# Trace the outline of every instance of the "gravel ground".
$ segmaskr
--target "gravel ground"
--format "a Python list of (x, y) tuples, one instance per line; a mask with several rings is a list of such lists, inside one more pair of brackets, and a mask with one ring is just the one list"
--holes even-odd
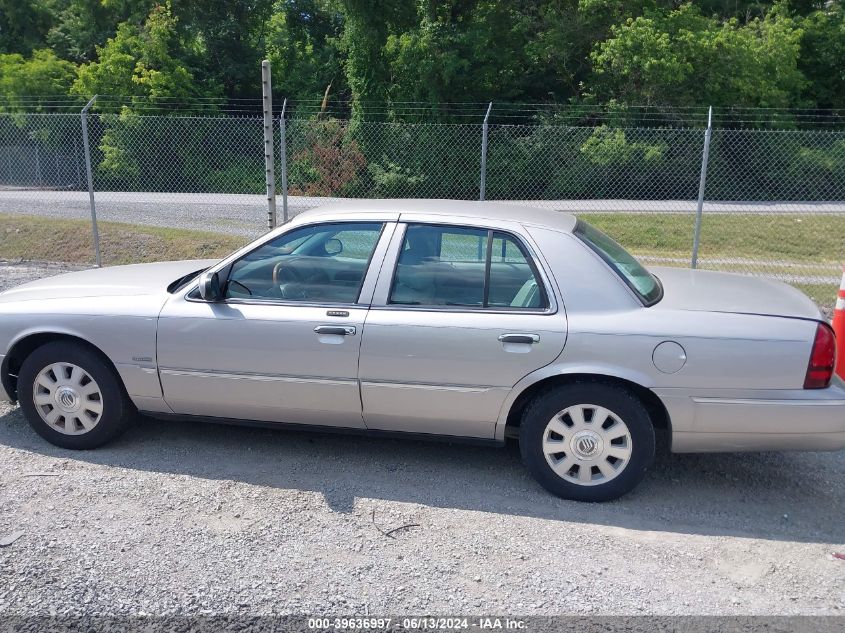
[[(309, 614), (497, 613), (502, 614), (845, 614), (845, 562), (832, 554), (845, 551), (845, 453), (819, 453), (661, 456), (639, 489), (619, 501), (598, 505), (562, 501), (546, 494), (522, 469), (515, 446), (499, 449), (159, 421), (143, 419), (121, 439), (97, 451), (73, 452), (52, 447), (32, 432), (16, 407), (0, 403), (0, 540), (20, 531), (21, 537), (0, 550), (0, 614), (198, 614), (202, 613)], [(61, 269), (0, 266), (0, 288)]]
[(81, 269), (84, 267), (79, 265), (51, 262), (11, 261), (0, 260), (0, 292), (9, 288), (44, 277)]
[[(102, 191), (95, 194), (98, 220), (190, 229), (199, 228), (226, 233), (256, 237), (267, 230), (267, 203), (263, 194), (223, 194), (151, 192), (118, 192)], [(30, 214), (73, 219), (89, 219), (91, 214), (88, 191), (66, 191), (0, 188), (0, 212)], [(596, 200), (519, 200), (512, 203), (583, 213), (593, 212), (694, 214), (696, 207), (695, 200)], [(704, 213), (749, 214), (845, 214), (845, 204), (837, 202), (705, 202)], [(345, 199), (288, 196), (289, 212), (291, 217), (307, 209)], [(278, 216), (283, 215), (280, 193), (277, 198)]]

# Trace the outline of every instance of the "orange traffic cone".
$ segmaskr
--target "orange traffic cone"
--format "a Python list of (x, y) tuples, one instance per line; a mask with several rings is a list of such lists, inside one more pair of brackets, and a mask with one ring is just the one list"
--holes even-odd
[(845, 266), (843, 266), (843, 275), (834, 310), (832, 325), (836, 336), (837, 348), (836, 374), (845, 380)]

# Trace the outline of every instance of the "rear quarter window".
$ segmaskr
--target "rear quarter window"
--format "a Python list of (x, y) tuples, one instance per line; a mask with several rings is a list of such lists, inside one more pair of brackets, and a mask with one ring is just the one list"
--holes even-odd
[(579, 219), (573, 233), (592, 250), (598, 254), (623, 280), (638, 296), (645, 306), (650, 306), (660, 301), (663, 294), (663, 290), (659, 280), (653, 275), (632, 255), (613, 239), (594, 227)]

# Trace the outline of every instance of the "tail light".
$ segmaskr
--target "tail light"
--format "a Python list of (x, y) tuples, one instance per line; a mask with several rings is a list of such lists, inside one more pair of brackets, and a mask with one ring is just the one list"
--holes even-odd
[(804, 383), (804, 389), (819, 389), (828, 387), (832, 378), (836, 356), (836, 340), (832, 329), (827, 324), (819, 323), (817, 328)]

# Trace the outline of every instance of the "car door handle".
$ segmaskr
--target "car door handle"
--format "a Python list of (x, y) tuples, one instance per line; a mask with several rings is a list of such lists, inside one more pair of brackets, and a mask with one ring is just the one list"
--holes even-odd
[(536, 334), (518, 333), (507, 333), (499, 336), (498, 340), (503, 343), (532, 344), (540, 342), (540, 336)]
[(356, 328), (352, 326), (322, 325), (313, 328), (315, 333), (321, 335), (329, 335), (352, 336), (356, 335)]

